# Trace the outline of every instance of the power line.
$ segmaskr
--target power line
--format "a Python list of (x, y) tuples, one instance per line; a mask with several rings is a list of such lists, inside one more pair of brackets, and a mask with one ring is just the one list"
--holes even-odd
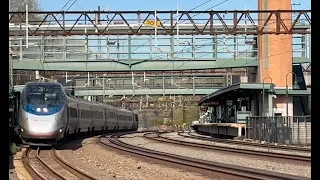
[[(280, 53), (272, 55), (262, 58), (258, 58), (249, 62), (246, 63), (241, 66), (245, 66), (246, 65), (254, 62), (257, 61), (269, 58), (269, 57), (273, 57), (274, 56), (283, 54), (297, 50), (305, 49), (303, 48), (296, 48), (298, 49), (294, 49), (291, 51), (287, 51)], [(232, 61), (234, 61), (234, 59), (231, 59), (221, 65), (215, 68), (216, 69), (220, 68), (226, 64)], [(180, 67), (192, 61), (193, 60), (186, 62), (186, 63), (179, 66), (175, 69), (173, 70), (176, 70)], [(308, 44), (305, 48), (309, 47), (309, 46)]]
[[(213, 0), (208, 0), (203, 3), (189, 10), (190, 11), (194, 10), (210, 2), (211, 1)], [(142, 35), (139, 35), (135, 38), (131, 40), (134, 40), (141, 36)], [(165, 23), (169, 21), (169, 20), (165, 21), (162, 23)], [(172, 18), (174, 19), (178, 17), (176, 16), (174, 17)], [(150, 32), (153, 30), (148, 31)]]
[[(288, 39), (290, 39), (293, 37), (291, 37), (287, 38), (274, 40), (267, 39), (269, 40), (263, 42), (263, 43), (272, 42), (280, 41)], [(205, 44), (199, 45), (194, 49), (198, 49), (209, 44), (210, 44), (212, 43), (207, 43)], [(179, 66), (177, 67), (180, 67), (192, 61), (198, 61), (194, 59), (187, 59), (190, 60)], [(191, 48), (184, 49), (173, 53), (180, 53), (184, 50), (189, 50), (193, 49), (193, 47), (189, 47)], [(210, 52), (208, 53), (207, 53), (199, 57), (202, 57), (208, 54), (213, 53), (215, 52)], [(172, 62), (173, 61), (169, 62), (168, 63), (162, 70), (166, 67), (172, 63)], [(207, 40), (202, 40), (205, 41), (210, 41), (213, 39), (205, 39)], [(140, 61), (144, 62), (142, 61), (147, 61), (150, 59), (145, 59)], [(233, 44), (231, 45), (224, 45), (228, 47), (233, 46)], [(222, 50), (226, 47), (223, 48), (216, 51), (218, 51)], [(157, 57), (161, 57), (164, 55), (159, 55), (161, 56), (157, 56)], [(236, 59), (229, 58), (231, 59), (230, 61)], [(173, 58), (176, 58), (179, 54), (175, 57)], [(222, 67), (224, 65), (223, 63)], [(245, 52), (244, 50), (243, 52)], [(197, 58), (199, 58), (198, 56)]]
[[(224, 1), (220, 2), (217, 4), (211, 7), (196, 14), (192, 16), (191, 17), (191, 18), (196, 16), (200, 14), (202, 12), (204, 12), (214, 8), (215, 7), (216, 7), (222, 4), (227, 2), (228, 1), (230, 0), (222, 0)], [(134, 52), (138, 49), (146, 44), (156, 37), (159, 35), (157, 35), (155, 36), (141, 45), (134, 49), (132, 52)], [(177, 21), (174, 26), (175, 26), (179, 23)], [(162, 23), (165, 23), (169, 21), (169, 20), (165, 21)], [(184, 20), (180, 22), (184, 22), (187, 20)], [(150, 30), (149, 32), (153, 31), (154, 30)], [(175, 18), (177, 17), (176, 15)], [(138, 36), (139, 37), (142, 35)], [(190, 9), (189, 11), (191, 11)], [(181, 16), (180, 17), (181, 19)]]
[[(132, 51), (130, 53), (134, 52), (138, 49), (146, 44), (156, 37), (159, 35), (157, 35), (155, 36), (149, 40), (147, 41), (143, 44), (139, 46)], [(206, 4), (211, 1), (213, 0), (208, 0), (203, 3), (195, 7), (188, 11), (191, 11)], [(134, 40), (141, 36), (142, 35), (140, 35), (135, 38), (131, 40)], [(114, 71), (117, 65), (118, 64), (116, 64), (112, 71)], [(123, 56), (122, 59), (123, 59), (129, 55), (125, 55), (127, 56)], [(165, 21), (162, 23), (165, 23), (169, 21), (169, 20)], [(112, 65), (110, 65), (109, 70), (111, 66)], [(153, 30), (148, 31), (150, 32)], [(227, 1), (229, 0), (224, 0)], [(175, 18), (178, 16), (174, 17)]]
[[(156, 37), (159, 35), (157, 35), (147, 41), (141, 45), (137, 47), (132, 51), (130, 52), (134, 52), (138, 49), (146, 44), (152, 40)], [(287, 19), (283, 19), (283, 21), (287, 20), (291, 20), (293, 18), (285, 18)], [(265, 25), (268, 26), (269, 24), (273, 24), (275, 22), (270, 22)], [(212, 7), (206, 10), (205, 11), (212, 9)], [(196, 16), (197, 15), (201, 13), (199, 13), (193, 16), (192, 17)], [(225, 2), (225, 1), (222, 2), (218, 4), (221, 4)], [(180, 21), (183, 22), (187, 20), (182, 20), (184, 21)], [(174, 25), (175, 26), (177, 23)], [(140, 34), (139, 36), (141, 36)], [(132, 40), (134, 40), (133, 38)]]
[[(65, 4), (60, 10), (61, 13), (65, 7), (72, 1), (70, 0), (68, 0)], [(70, 5), (66, 11), (68, 11), (77, 1), (78, 0), (74, 0), (74, 2)], [(45, 37), (43, 45), (45, 48), (46, 44), (46, 40), (48, 40), (48, 37)], [(53, 19), (49, 21), (49, 25), (50, 25), (53, 20)], [(49, 28), (50, 27), (48, 26), (45, 32), (47, 32), (47, 31)], [(61, 15), (58, 20), (60, 20), (62, 16), (63, 15)], [(43, 61), (45, 62), (46, 61), (44, 56)], [(44, 69), (45, 69), (43, 65), (42, 65)], [(49, 68), (48, 64), (47, 65)], [(56, 19), (56, 16), (55, 17)]]

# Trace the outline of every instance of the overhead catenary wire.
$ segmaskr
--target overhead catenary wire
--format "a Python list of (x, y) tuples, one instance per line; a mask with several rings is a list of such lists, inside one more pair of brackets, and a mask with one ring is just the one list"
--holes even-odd
[[(61, 13), (65, 7), (72, 1), (70, 0), (68, 0), (60, 10)], [(46, 45), (47, 36), (44, 36), (43, 43), (42, 45), (45, 49)], [(77, 0), (74, 0), (74, 1), (69, 7), (67, 10), (68, 10), (75, 4)], [(44, 71), (45, 70), (46, 72), (46, 68), (45, 68), (43, 63), (40, 63)], [(53, 19), (49, 21), (49, 24), (50, 25), (53, 20)], [(46, 33), (49, 28), (49, 26), (48, 26), (46, 30), (45, 31)], [(45, 65), (49, 68), (50, 68), (48, 63)], [(44, 62), (46, 62), (45, 56), (43, 59)], [(41, 61), (41, 56), (39, 57), (40, 59)], [(61, 18), (60, 16), (59, 20)], [(43, 55), (44, 57), (44, 54)]]
[[(200, 12), (204, 12), (214, 8), (215, 7), (216, 7), (222, 4), (227, 2), (228, 1), (230, 0), (224, 0), (215, 5), (207, 9)], [(151, 38), (147, 41), (141, 45), (136, 48), (132, 51), (130, 52), (134, 52), (141, 47), (148, 43), (156, 37), (152, 37), (154, 38)], [(192, 16), (191, 17), (191, 18), (196, 16), (200, 14), (201, 13), (198, 13)], [(209, 2), (211, 1), (208, 1), (204, 3), (203, 2), (201, 6)], [(169, 21), (168, 19), (167, 21), (161, 22), (164, 23), (165, 23)], [(195, 9), (195, 8), (192, 9), (188, 11), (191, 11)], [(200, 6), (199, 4), (196, 8), (200, 7)], [(175, 18), (179, 17), (177, 16), (173, 17)], [(183, 22), (187, 20), (182, 20), (184, 21), (180, 21)], [(177, 21), (176, 24), (178, 23)], [(151, 29), (150, 32), (152, 31)], [(138, 36), (139, 37), (142, 35)], [(159, 36), (158, 34), (157, 36)]]
[[(75, 0), (74, 3), (76, 2)], [(70, 1), (71, 0), (69, 0), (69, 1)], [(72, 6), (72, 5), (71, 4), (71, 6)], [(181, 52), (181, 51), (180, 50), (180, 52)], [(179, 53), (179, 52), (178, 51), (178, 53)], [(48, 65), (48, 64), (47, 63), (47, 65)], [(114, 69), (115, 69), (115, 68), (114, 67)]]
[[(152, 40), (154, 39), (152, 38), (148, 40), (147, 41), (136, 48), (132, 51), (130, 52), (134, 52), (138, 49), (142, 47), (146, 44)], [(265, 25), (268, 26), (269, 24), (273, 24), (273, 22), (270, 22)], [(284, 19), (285, 22), (285, 20), (289, 20), (292, 18), (286, 18), (288, 19)], [(210, 8), (206, 10), (203, 11), (206, 11), (211, 9), (214, 7)], [(224, 3), (225, 1), (222, 2), (217, 5)], [(199, 13), (193, 16), (191, 17), (193, 17), (197, 15), (201, 13)], [(187, 20), (182, 20), (184, 21), (180, 21), (183, 22)], [(139, 36), (141, 36), (140, 34)]]
[[(190, 11), (194, 10), (212, 1), (213, 0), (208, 0), (199, 5), (189, 10)], [(133, 40), (137, 39), (139, 37), (143, 35), (138, 35), (138, 36), (132, 39)], [(172, 18), (174, 19), (178, 17), (179, 16), (175, 16), (175, 17)], [(162, 23), (165, 23), (169, 21), (169, 20), (165, 21)]]
[[(264, 41), (264, 43), (271, 42), (275, 42), (284, 40), (293, 38), (291, 37), (287, 38), (281, 39), (271, 40), (270, 39), (266, 41)], [(180, 67), (192, 61), (198, 61), (196, 60), (191, 59), (187, 59), (185, 60), (190, 60), (179, 66)], [(195, 48), (197, 49), (207, 45), (208, 44), (201, 44), (203, 45), (199, 45)], [(171, 64), (172, 63), (171, 60), (162, 70), (166, 69), (164, 68)], [(145, 59), (143, 60), (144, 59), (140, 60), (143, 61), (141, 62), (146, 61), (150, 59)], [(190, 50), (193, 48), (191, 47), (189, 48), (183, 50)], [(211, 39), (205, 39), (207, 40), (202, 40), (205, 41), (211, 41)], [(217, 51), (223, 50), (225, 48), (220, 48), (222, 49), (218, 49)], [(174, 52), (176, 53), (180, 53), (183, 51), (176, 51), (178, 52)], [(208, 53), (201, 56), (201, 57), (205, 55), (212, 53), (210, 52)], [(233, 44), (229, 45), (227, 45), (227, 47), (229, 46), (233, 46)], [(236, 59), (232, 59), (231, 57), (230, 61), (233, 60), (233, 61)], [(161, 56), (157, 56), (157, 57), (161, 57), (164, 55), (159, 55)], [(256, 41), (255, 43), (257, 43)], [(210, 42), (209, 44), (211, 44)], [(199, 58), (198, 56), (197, 58)]]
[[(155, 39), (158, 35), (156, 32), (156, 27), (155, 30), (155, 36), (147, 41), (143, 44), (136, 48), (132, 51), (129, 53), (135, 52), (135, 51), (149, 42), (153, 39)], [(208, 3), (213, 0), (208, 0), (203, 3), (195, 7), (188, 11), (191, 11)], [(121, 58), (123, 59), (127, 57), (129, 55), (125, 55)], [(114, 71), (117, 66), (117, 64), (116, 64), (113, 69), (112, 71)], [(155, 13), (155, 20), (157, 16), (156, 15), (156, 10)], [(137, 36), (136, 38), (132, 39), (133, 40), (141, 36)], [(112, 64), (111, 62), (109, 69), (110, 69)], [(168, 22), (166, 21), (162, 23)], [(175, 16), (178, 17), (178, 16), (179, 15)], [(225, 0), (227, 1), (229, 0)]]
[[(227, 2), (228, 1), (230, 0), (224, 0), (215, 5), (211, 7), (206, 9), (206, 10), (200, 12), (204, 12), (208, 10), (213, 9), (213, 8), (218, 6), (222, 4)], [(141, 45), (136, 48), (135, 50), (131, 51), (132, 52), (133, 52), (146, 44), (156, 37), (158, 36), (158, 33), (155, 37), (151, 38), (147, 41)], [(192, 16), (193, 17), (194, 17), (200, 14), (201, 13), (198, 13)], [(114, 71), (117, 65), (116, 64), (113, 70)], [(123, 58), (127, 57), (128, 56), (124, 56)], [(183, 22), (186, 20), (182, 21)], [(177, 21), (176, 24), (178, 23)], [(210, 2), (209, 0), (208, 2)]]
[[(304, 48), (296, 48), (298, 49), (294, 49), (291, 51), (287, 51), (280, 53), (274, 54), (266, 57), (260, 58), (255, 59), (249, 62), (247, 62), (244, 64), (241, 65), (244, 66), (248, 64), (252, 63), (256, 61), (262, 60), (267, 58), (279, 55), (291, 52), (296, 50), (300, 50)], [(231, 59), (227, 61), (221, 65), (215, 68), (217, 69), (222, 67), (232, 61), (234, 61), (234, 59)], [(176, 70), (182, 66), (190, 62), (192, 62), (192, 60), (189, 61), (179, 66), (174, 70)], [(307, 47), (309, 46), (308, 44)]]
[[(220, 68), (232, 61), (233, 61), (235, 60), (231, 58), (231, 59), (227, 61), (221, 65), (215, 68)], [(177, 67), (172, 71), (174, 71), (178, 69), (182, 66), (194, 60), (189, 60), (191, 61), (188, 61)], [(279, 53), (277, 54), (268, 56), (268, 57), (260, 58), (260, 60), (265, 59), (269, 57), (275, 56), (278, 55), (283, 54), (284, 53)], [(244, 64), (243, 66), (247, 64), (249, 64), (255, 61), (258, 61), (259, 59), (258, 57), (257, 59), (250, 61)], [(282, 39), (272, 40), (270, 41), (269, 39), (268, 42), (283, 40), (293, 38), (291, 37), (289, 38)], [(304, 49), (302, 48), (297, 48), (299, 49), (294, 49), (293, 51), (301, 49)], [(169, 62), (167, 66), (171, 63)], [(162, 69), (163, 70), (166, 66)], [(283, 52), (286, 53), (288, 52)], [(264, 43), (266, 43), (265, 41)], [(151, 89), (150, 90), (151, 92)]]

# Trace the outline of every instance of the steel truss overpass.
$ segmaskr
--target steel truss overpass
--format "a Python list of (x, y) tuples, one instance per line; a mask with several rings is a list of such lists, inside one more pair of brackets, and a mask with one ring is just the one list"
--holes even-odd
[[(311, 46), (311, 10), (279, 10), (277, 11), (179, 11), (177, 16), (175, 11), (100, 11), (40, 12), (27, 12), (28, 16), (33, 17), (38, 14), (37, 18), (31, 18), (26, 22), (26, 12), (9, 12), (10, 17), (9, 24), (9, 35), (12, 46), (17, 47), (14, 51), (15, 57), (13, 64), (14, 69), (21, 70), (85, 71), (104, 72), (111, 71), (170, 71), (250, 67), (257, 66), (257, 36), (265, 34), (293, 34), (293, 63), (310, 63), (308, 56)], [(284, 16), (292, 13), (296, 16), (292, 18), (290, 26)], [(262, 13), (265, 18), (258, 23), (257, 18)], [(61, 43), (47, 43), (51, 40)]]

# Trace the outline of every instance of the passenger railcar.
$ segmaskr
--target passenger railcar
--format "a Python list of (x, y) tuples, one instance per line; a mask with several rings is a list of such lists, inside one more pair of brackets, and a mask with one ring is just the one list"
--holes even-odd
[(77, 99), (68, 95), (61, 84), (57, 83), (39, 82), (32, 82), (26, 84), (22, 92), (19, 115), (19, 125), (20, 135), (24, 143), (32, 145), (52, 145), (57, 144), (60, 140), (64, 139), (69, 135), (74, 135), (82, 133), (86, 133), (99, 132), (103, 133), (109, 131), (133, 131), (138, 129), (138, 114), (135, 113), (127, 109), (117, 108), (112, 106), (95, 103)]

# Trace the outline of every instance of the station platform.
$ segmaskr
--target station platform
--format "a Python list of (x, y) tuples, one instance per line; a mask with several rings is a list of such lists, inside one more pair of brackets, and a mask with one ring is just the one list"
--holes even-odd
[(196, 132), (208, 134), (213, 135), (221, 135), (237, 137), (241, 137), (245, 136), (245, 134), (246, 124), (240, 123), (206, 123), (204, 124), (194, 124), (192, 127)]

